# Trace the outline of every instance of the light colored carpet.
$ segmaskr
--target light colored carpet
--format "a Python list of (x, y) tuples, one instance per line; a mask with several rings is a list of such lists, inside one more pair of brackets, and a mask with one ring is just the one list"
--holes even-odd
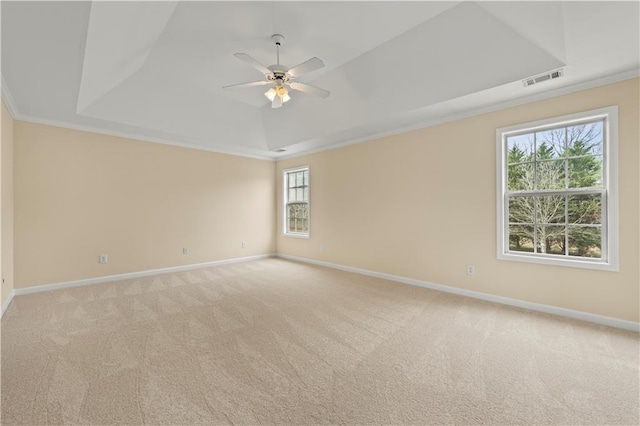
[(559, 318), (354, 274), (277, 259), (276, 258), (16, 297), (2, 320), (2, 424), (271, 424), (402, 424), (639, 424), (639, 337), (635, 333)]

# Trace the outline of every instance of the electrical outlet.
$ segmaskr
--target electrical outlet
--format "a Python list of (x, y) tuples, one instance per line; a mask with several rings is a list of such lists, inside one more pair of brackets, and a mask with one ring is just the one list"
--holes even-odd
[(475, 275), (475, 266), (471, 264), (467, 264), (466, 267), (466, 274), (469, 275)]
[(241, 246), (243, 249), (247, 247), (247, 243), (246, 241), (242, 241), (241, 244)]
[(99, 263), (102, 264), (106, 264), (108, 261), (108, 255), (106, 254), (103, 254), (99, 255)]
[(189, 253), (189, 248), (187, 247), (183, 247), (182, 251), (184, 255), (190, 254)]

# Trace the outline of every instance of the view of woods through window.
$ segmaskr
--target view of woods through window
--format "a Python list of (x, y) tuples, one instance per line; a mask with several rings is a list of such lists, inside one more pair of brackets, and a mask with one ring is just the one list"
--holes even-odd
[(307, 235), (309, 231), (309, 172), (308, 168), (291, 171), (285, 173), (286, 194), (286, 233)]
[(591, 258), (602, 258), (606, 235), (602, 228), (606, 218), (606, 184), (603, 163), (605, 140), (603, 118), (588, 122), (507, 136), (506, 141), (507, 168), (506, 203), (508, 222), (508, 251)]

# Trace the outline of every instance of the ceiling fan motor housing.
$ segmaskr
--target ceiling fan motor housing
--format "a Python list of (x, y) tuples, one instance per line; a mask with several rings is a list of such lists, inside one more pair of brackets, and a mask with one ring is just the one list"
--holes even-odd
[(287, 73), (288, 72), (288, 68), (282, 65), (276, 64), (277, 65), (272, 65), (268, 67), (272, 74), (266, 75), (269, 80), (274, 81), (288, 82), (290, 78)]

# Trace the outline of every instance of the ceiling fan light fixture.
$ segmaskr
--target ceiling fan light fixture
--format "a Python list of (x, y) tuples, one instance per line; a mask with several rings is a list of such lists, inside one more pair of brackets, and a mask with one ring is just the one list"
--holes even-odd
[(275, 88), (272, 87), (267, 91), (263, 94), (269, 99), (269, 101), (273, 102), (274, 98), (275, 98), (277, 93)]
[(275, 88), (278, 96), (282, 98), (283, 97), (289, 94), (285, 86), (278, 84)]
[(288, 101), (291, 99), (288, 93), (288, 92), (287, 88), (283, 85), (276, 85), (276, 90), (278, 97), (280, 97), (283, 103)]
[(276, 97), (276, 89), (272, 88), (263, 93), (272, 103), (274, 98)]
[(266, 67), (246, 53), (235, 53), (234, 56), (252, 66), (264, 74), (265, 80), (255, 81), (227, 86), (222, 89), (235, 89), (273, 84), (274, 85), (263, 94), (271, 103), (272, 108), (279, 108), (291, 99), (288, 88), (295, 91), (300, 91), (324, 98), (329, 97), (329, 91), (295, 81), (299, 77), (305, 74), (324, 67), (324, 63), (317, 57), (312, 58), (291, 68), (281, 65), (280, 60), (279, 49), (284, 37), (279, 34), (273, 34), (272, 39), (276, 45), (276, 64)]
[(272, 108), (277, 108), (281, 107), (283, 103), (288, 102), (291, 98), (288, 93), (287, 89), (283, 84), (278, 84), (271, 88), (263, 94), (272, 102)]

